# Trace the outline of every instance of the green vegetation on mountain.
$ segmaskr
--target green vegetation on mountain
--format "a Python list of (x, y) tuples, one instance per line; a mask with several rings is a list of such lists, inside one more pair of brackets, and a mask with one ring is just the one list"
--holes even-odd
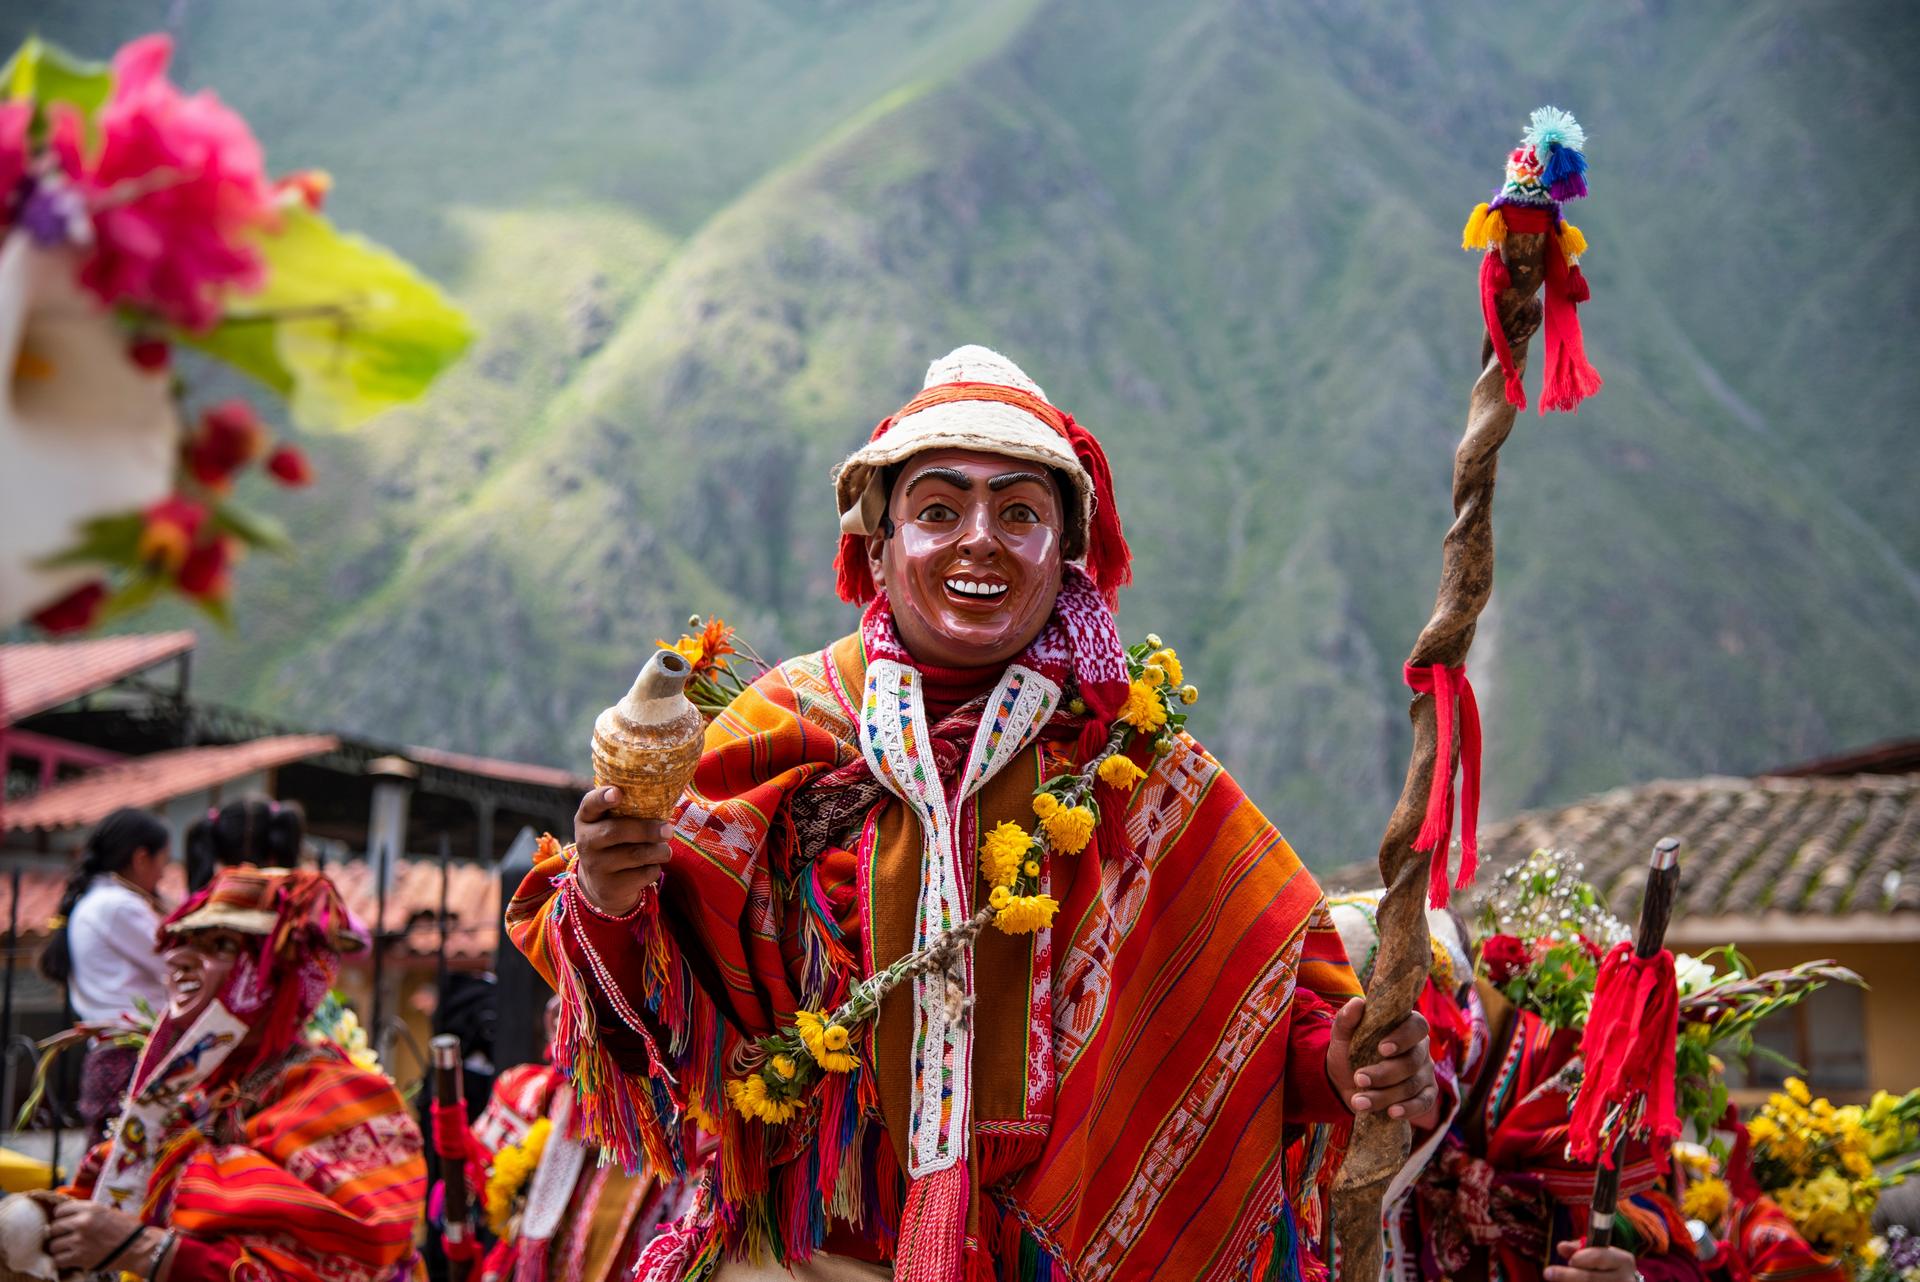
[(42, 34), (93, 55), (178, 13), (182, 81), (215, 86), (254, 120), (275, 166), (334, 170), (339, 221), (385, 240), (443, 279), (481, 329), (471, 357), (426, 403), (315, 446), (322, 486), (289, 504), (300, 559), (244, 567), (235, 637), (209, 636), (201, 688), (294, 719), (452, 747), (582, 766), (590, 718), (690, 611), (723, 613), (771, 655), (821, 643), (853, 622), (832, 596), (830, 466), (917, 386), (926, 362), (962, 341), (1000, 347), (1108, 441), (1138, 564), (1122, 627), (1173, 639), (1206, 694), (1193, 725), (1318, 865), (1369, 856), (1399, 784), (1406, 733), (1399, 665), (1431, 598), (1455, 441), (1479, 346), (1473, 260), (1456, 249), (1460, 221), (1491, 187), (1529, 109), (1551, 100), (1589, 128), (1594, 196), (1574, 214), (1591, 241), (1587, 345), (1608, 386), (1576, 418), (1527, 416), (1503, 457), (1498, 586), (1475, 650), (1495, 814), (1649, 776), (1751, 770), (1914, 730), (1920, 703), (1920, 506), (1914, 504), (1916, 104), (1920, 26), (1899, 6), (1770, 0), (1646, 6), (1350, 5), (1243, 0), (990, 3), (445, 4), (444, 0), (354, 0), (304, 8), (226, 0), (66, 4), (41, 17)]

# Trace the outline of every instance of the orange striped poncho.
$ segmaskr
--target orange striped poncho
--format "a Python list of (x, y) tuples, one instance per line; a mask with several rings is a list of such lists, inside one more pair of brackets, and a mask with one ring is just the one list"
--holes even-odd
[[(971, 1279), (1199, 1279), (1286, 1276), (1313, 1269), (1303, 1191), (1329, 1176), (1347, 1115), (1324, 1075), (1332, 1006), (1359, 991), (1318, 887), (1274, 828), (1199, 744), (1182, 737), (1125, 801), (1129, 850), (1051, 856), (1047, 877), (1061, 907), (1052, 928), (1026, 937), (986, 930), (975, 946), (966, 1274)], [(597, 912), (573, 883), (571, 852), (550, 847), (509, 906), (506, 922), (517, 944), (567, 999), (555, 1061), (570, 1068), (591, 1133), (626, 1158), (678, 1162), (694, 1122), (721, 1138), (704, 1204), (642, 1259), (641, 1278), (706, 1277), (723, 1254), (797, 1262), (817, 1251), (892, 1259), (913, 1093), (911, 993), (890, 993), (851, 1074), (828, 1074), (811, 1105), (783, 1126), (745, 1119), (728, 1106), (721, 1083), (741, 1042), (792, 1023), (795, 1010), (832, 1008), (850, 986), (911, 949), (921, 866), (920, 824), (895, 795), (839, 786), (858, 771), (866, 652), (858, 634), (772, 670), (710, 725), (704, 755), (679, 815), (662, 889), (621, 920)], [(1031, 795), (1042, 779), (1072, 765), (1073, 726), (1035, 740), (958, 808), (963, 851), (1003, 819), (1032, 823)], [(935, 740), (973, 737), (979, 702), (932, 727)]]
[[(170, 1271), (171, 1282), (207, 1282), (272, 1278), (316, 1282), (364, 1282), (425, 1276), (413, 1240), (424, 1211), (426, 1173), (420, 1129), (388, 1079), (355, 1066), (330, 1048), (297, 1048), (282, 1062), (244, 1084), (237, 1103), (207, 1119), (202, 1128), (171, 1137), (151, 1177), (143, 1219), (182, 1231)], [(110, 1147), (102, 1144), (82, 1168), (73, 1191), (89, 1197)]]

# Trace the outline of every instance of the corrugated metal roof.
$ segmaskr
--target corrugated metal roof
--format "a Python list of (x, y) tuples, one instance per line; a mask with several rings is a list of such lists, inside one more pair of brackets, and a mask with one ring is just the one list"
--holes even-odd
[(196, 637), (189, 630), (164, 633), (124, 635), (69, 641), (0, 645), (0, 724), (8, 724), (60, 705), (193, 649)]
[(42, 791), (6, 807), (3, 820), (7, 830), (51, 830), (89, 826), (121, 806), (150, 807), (253, 773), (333, 751), (341, 742), (332, 735), (284, 735), (227, 745), (186, 748), (128, 759)]

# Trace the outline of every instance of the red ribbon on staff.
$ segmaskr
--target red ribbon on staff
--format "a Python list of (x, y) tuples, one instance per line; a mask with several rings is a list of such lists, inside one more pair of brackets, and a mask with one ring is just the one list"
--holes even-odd
[[(485, 1160), (485, 1152), (472, 1136), (464, 1106), (433, 1100), (430, 1105), (431, 1129), (435, 1151), (443, 1160), (443, 1182), (457, 1180), (469, 1184), (469, 1162)], [(462, 1238), (442, 1240), (445, 1253), (450, 1260), (463, 1263), (479, 1259), (481, 1245), (470, 1230)]]
[(1454, 725), (1458, 719), (1460, 730), (1459, 768), (1462, 856), (1453, 888), (1463, 889), (1471, 884), (1477, 867), (1477, 824), (1480, 796), (1482, 733), (1477, 701), (1463, 666), (1453, 667), (1437, 664), (1422, 667), (1409, 664), (1402, 670), (1405, 683), (1415, 691), (1435, 696), (1437, 735), (1436, 757), (1425, 816), (1412, 848), (1432, 852), (1429, 901), (1434, 908), (1444, 907), (1449, 900), (1448, 861), (1453, 825)]

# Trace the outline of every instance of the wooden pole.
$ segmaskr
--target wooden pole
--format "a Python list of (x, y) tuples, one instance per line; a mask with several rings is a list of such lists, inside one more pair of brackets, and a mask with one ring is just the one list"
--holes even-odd
[[(1433, 695), (1421, 694), (1412, 701), (1413, 746), (1403, 791), (1384, 833), (1377, 858), (1386, 891), (1377, 911), (1379, 941), (1364, 1018), (1352, 1044), (1355, 1069), (1376, 1062), (1378, 1041), (1412, 1012), (1431, 958), (1425, 910), (1431, 856), (1413, 849), (1436, 768), (1454, 771), (1455, 744), (1439, 745)], [(1466, 428), (1454, 456), (1452, 498), (1455, 519), (1444, 540), (1440, 582), (1433, 611), (1407, 661), (1414, 667), (1463, 666), (1492, 585), (1494, 553), (1491, 512), (1498, 452), (1512, 430), (1517, 412), (1504, 395), (1504, 374), (1488, 339), (1482, 339), (1482, 370), (1472, 389)], [(1411, 1142), (1408, 1123), (1379, 1111), (1358, 1114), (1334, 1194), (1334, 1230), (1340, 1253), (1342, 1282), (1378, 1282), (1381, 1257), (1381, 1215), (1386, 1188), (1405, 1162)], [(1541, 305), (1534, 297), (1544, 281), (1544, 255), (1551, 250), (1547, 234), (1508, 233), (1502, 250), (1511, 283), (1497, 298), (1497, 311), (1517, 368), (1524, 374), (1529, 344), (1540, 323)]]
[[(442, 1034), (434, 1037), (430, 1044), (434, 1099), (442, 1112), (449, 1112), (464, 1122), (466, 1118), (460, 1041), (454, 1034)], [(441, 1170), (444, 1192), (444, 1221), (443, 1240), (450, 1260), (456, 1256), (459, 1247), (471, 1234), (468, 1187), (464, 1158), (442, 1154)]]
[[(1679, 878), (1677, 838), (1667, 837), (1658, 841), (1650, 858), (1648, 877), (1641, 905), (1635, 951), (1640, 960), (1651, 959), (1662, 950)], [(1611, 1161), (1598, 1169), (1590, 1209), (1590, 1226), (1587, 1245), (1607, 1248), (1612, 1242), (1623, 1162), (1628, 1136), (1624, 1125), (1612, 1149)]]

